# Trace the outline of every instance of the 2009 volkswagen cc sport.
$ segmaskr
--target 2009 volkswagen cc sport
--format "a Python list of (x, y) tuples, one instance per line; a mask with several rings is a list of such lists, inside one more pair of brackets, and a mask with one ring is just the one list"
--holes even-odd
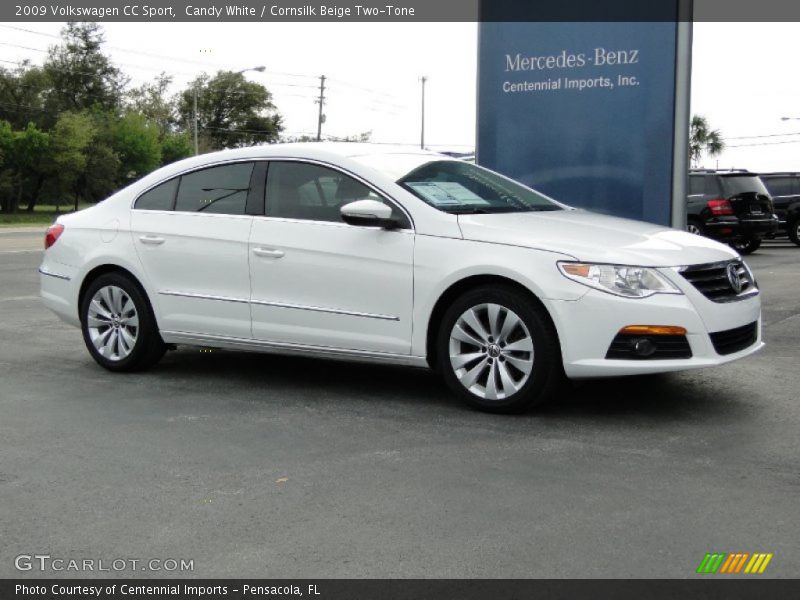
[(137, 371), (157, 363), (169, 346), (181, 344), (428, 366), (438, 371), (453, 390), (474, 407), (495, 412), (521, 411), (553, 396), (564, 375), (574, 378), (652, 373), (713, 366), (747, 356), (761, 347), (759, 290), (750, 269), (730, 247), (682, 231), (573, 209), (489, 170), (434, 153), (374, 145), (324, 143), (254, 147), (203, 155), (163, 167), (87, 210), (62, 217), (48, 230), (40, 273), (43, 302), (62, 319), (81, 328), (88, 351), (99, 364), (112, 371)]

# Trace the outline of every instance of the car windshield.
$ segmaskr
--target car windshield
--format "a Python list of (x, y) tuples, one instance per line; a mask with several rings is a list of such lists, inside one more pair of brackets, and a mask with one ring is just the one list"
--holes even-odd
[(398, 181), (400, 185), (431, 206), (442, 211), (455, 214), (472, 214), (563, 210), (563, 206), (535, 191), (491, 171), (465, 162), (448, 160), (427, 163), (415, 169)]

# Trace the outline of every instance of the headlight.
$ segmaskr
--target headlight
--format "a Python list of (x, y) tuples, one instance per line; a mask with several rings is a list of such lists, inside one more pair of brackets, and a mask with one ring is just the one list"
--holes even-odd
[(558, 268), (565, 277), (582, 284), (611, 294), (628, 298), (646, 298), (658, 293), (667, 294), (682, 294), (679, 289), (655, 269), (646, 267), (581, 263), (571, 262), (558, 262)]

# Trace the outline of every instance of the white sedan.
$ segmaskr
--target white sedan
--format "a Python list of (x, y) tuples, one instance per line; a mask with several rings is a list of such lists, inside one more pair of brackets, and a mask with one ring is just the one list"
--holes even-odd
[(399, 364), (437, 369), (452, 389), (475, 408), (499, 412), (520, 411), (554, 396), (564, 376), (574, 378), (652, 373), (713, 366), (747, 356), (762, 347), (759, 292), (750, 269), (730, 247), (682, 231), (573, 209), (492, 171), (434, 153), (385, 146), (325, 143), (263, 146), (201, 155), (161, 168), (91, 208), (62, 217), (47, 232), (41, 272), (41, 294), (45, 304), (62, 319), (81, 328), (88, 351), (100, 365), (113, 371), (136, 371), (154, 365), (170, 347), (180, 344)]

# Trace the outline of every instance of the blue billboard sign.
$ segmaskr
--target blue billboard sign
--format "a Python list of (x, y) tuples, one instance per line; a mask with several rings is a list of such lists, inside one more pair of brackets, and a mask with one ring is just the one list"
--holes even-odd
[[(668, 225), (677, 223), (672, 198), (683, 193), (680, 172), (685, 179), (687, 164), (675, 140), (685, 140), (684, 126), (688, 129), (688, 109), (680, 112), (684, 100), (688, 106), (688, 85), (678, 93), (675, 86), (680, 82), (678, 22), (484, 22), (480, 24), (479, 52), (477, 162), (505, 174), (568, 204), (595, 211)], [(688, 65), (688, 53), (680, 58)]]

